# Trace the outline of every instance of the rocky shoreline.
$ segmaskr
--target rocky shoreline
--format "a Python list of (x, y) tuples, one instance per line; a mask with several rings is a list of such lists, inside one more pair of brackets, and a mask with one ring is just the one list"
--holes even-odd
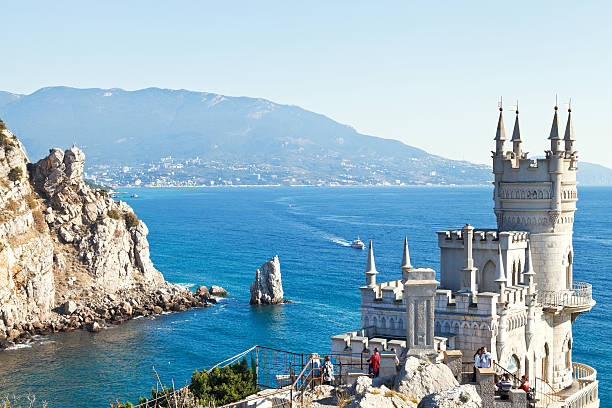
[(189, 309), (210, 307), (217, 303), (216, 296), (223, 296), (228, 293), (222, 288), (217, 286), (211, 287), (213, 294), (204, 286), (198, 287), (196, 293), (175, 284), (164, 282), (154, 289), (143, 286), (134, 287), (127, 290), (120, 290), (115, 293), (104, 293), (94, 296), (67, 301), (53, 310), (51, 318), (46, 322), (25, 323), (16, 325), (4, 334), (0, 333), (0, 349), (6, 349), (17, 344), (26, 344), (32, 342), (35, 336), (79, 330), (87, 330), (91, 332), (98, 332), (108, 326), (120, 324), (137, 317), (151, 317), (170, 312), (181, 312)]

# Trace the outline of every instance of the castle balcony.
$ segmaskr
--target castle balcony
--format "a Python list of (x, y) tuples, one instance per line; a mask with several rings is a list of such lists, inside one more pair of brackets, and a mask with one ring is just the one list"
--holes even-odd
[(558, 308), (570, 309), (576, 312), (583, 312), (588, 311), (596, 304), (592, 297), (592, 285), (584, 282), (573, 282), (571, 290), (555, 291), (544, 291), (538, 292), (539, 301), (544, 308)]
[(587, 365), (575, 362), (572, 365), (574, 383), (566, 389), (560, 391), (556, 394), (562, 402), (564, 407), (569, 408), (599, 408), (600, 402), (598, 395), (598, 386), (597, 373), (595, 369)]

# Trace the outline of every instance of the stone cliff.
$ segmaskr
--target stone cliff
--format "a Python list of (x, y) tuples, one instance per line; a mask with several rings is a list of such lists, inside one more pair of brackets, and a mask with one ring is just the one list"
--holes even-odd
[(27, 341), (31, 335), (81, 328), (98, 329), (107, 323), (118, 323), (132, 316), (159, 313), (165, 310), (179, 311), (187, 308), (209, 306), (208, 295), (195, 295), (191, 292), (164, 281), (162, 274), (155, 269), (150, 259), (146, 225), (138, 219), (131, 208), (124, 202), (116, 202), (103, 191), (95, 191), (83, 181), (84, 153), (76, 147), (67, 150), (51, 149), (48, 156), (34, 164), (29, 162), (22, 144), (0, 121), (0, 347), (6, 347), (12, 342)]

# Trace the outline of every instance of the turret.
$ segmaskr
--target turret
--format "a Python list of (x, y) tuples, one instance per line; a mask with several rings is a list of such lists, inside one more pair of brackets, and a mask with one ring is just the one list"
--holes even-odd
[(404, 244), (402, 260), (401, 268), (402, 272), (402, 281), (406, 281), (407, 277), (407, 273), (414, 267), (411, 264), (408, 246), (407, 239), (407, 237), (405, 237)]
[(499, 286), (500, 292), (500, 300), (504, 299), (505, 286), (507, 282), (505, 275), (501, 250), (501, 246), (498, 243), (498, 256), (497, 271), (495, 281)]
[(554, 116), (549, 137), (551, 144), (551, 151), (553, 156), (561, 150), (560, 141), (561, 141), (559, 133), (558, 110), (558, 106), (555, 105), (554, 110)]
[(468, 224), (466, 224), (462, 229), (465, 263), (465, 267), (461, 271), (461, 291), (467, 292), (476, 293), (476, 278), (477, 268), (474, 267), (473, 252), (473, 239), (474, 227)]
[(496, 145), (495, 156), (500, 156), (504, 154), (504, 144), (506, 139), (505, 130), (503, 119), (503, 109), (501, 106), (499, 109), (499, 117), (498, 122), (495, 139)]
[(376, 269), (373, 251), (372, 239), (369, 242), (369, 249), (366, 270), (366, 284), (368, 287), (372, 287), (376, 286), (376, 277), (377, 273), (378, 273)]
[(514, 154), (517, 161), (522, 158), (522, 141), (520, 135), (519, 118), (519, 114), (518, 105), (517, 105), (515, 122), (511, 140), (512, 140)]
[(575, 140), (571, 111), (571, 108), (568, 108), (568, 116), (567, 123), (564, 136), (565, 148), (566, 153), (571, 156), (574, 152), (574, 148), (573, 144)]

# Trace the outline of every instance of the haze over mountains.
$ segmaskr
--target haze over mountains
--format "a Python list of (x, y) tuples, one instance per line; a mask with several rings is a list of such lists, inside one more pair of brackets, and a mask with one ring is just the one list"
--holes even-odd
[[(154, 186), (155, 179), (175, 179), (197, 184), (209, 184), (210, 179), (237, 184), (399, 184), (487, 184), (492, 178), (489, 166), (442, 158), (398, 141), (360, 134), (350, 127), (336, 122), (325, 116), (294, 106), (276, 104), (268, 100), (244, 97), (229, 97), (211, 93), (151, 88), (135, 91), (116, 89), (78, 89), (66, 87), (41, 88), (28, 96), (0, 92), (0, 117), (25, 145), (32, 161), (45, 156), (49, 145), (68, 147), (74, 142), (85, 151), (90, 173), (109, 166), (119, 168), (129, 167), (132, 178), (116, 179), (117, 183), (129, 184), (136, 178)], [(612, 170), (599, 166), (582, 163), (580, 175), (584, 184), (612, 184)], [(164, 161), (160, 167), (160, 160), (169, 156), (175, 159)]]

